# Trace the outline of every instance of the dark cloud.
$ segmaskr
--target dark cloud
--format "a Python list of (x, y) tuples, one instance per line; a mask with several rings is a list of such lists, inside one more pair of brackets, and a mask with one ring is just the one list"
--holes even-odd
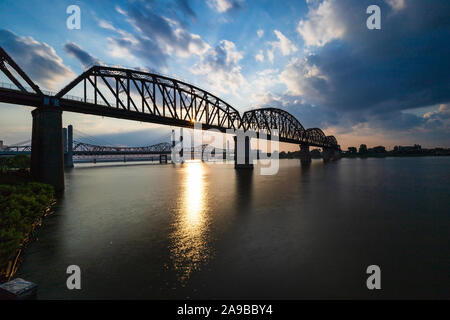
[[(311, 46), (312, 54), (305, 59), (292, 61), (283, 72), (282, 79), (288, 86), (292, 94), (300, 95), (309, 103), (346, 114), (349, 119), (361, 118), (367, 120), (379, 119), (384, 125), (392, 128), (411, 127), (423, 125), (424, 120), (412, 115), (407, 115), (398, 111), (450, 102), (450, 18), (450, 2), (445, 0), (436, 0), (431, 3), (419, 0), (404, 1), (404, 6), (396, 9), (383, 1), (363, 0), (359, 1), (341, 0), (326, 0), (328, 12), (322, 6), (323, 21), (316, 25), (310, 23), (311, 29), (302, 29), (304, 38), (309, 44), (317, 44), (322, 42), (323, 46)], [(367, 30), (366, 19), (365, 9), (372, 4), (378, 4), (382, 11), (382, 30)], [(314, 33), (314, 28), (319, 28), (323, 32)], [(400, 3), (403, 1), (390, 1)]]
[(188, 29), (188, 24), (183, 18), (184, 14), (195, 19), (195, 14), (189, 5), (187, 1), (165, 2), (152, 1), (150, 4), (143, 1), (130, 1), (126, 10), (120, 9), (119, 11), (126, 16), (136, 31), (132, 34), (121, 32), (119, 36), (110, 38), (110, 42), (114, 48), (118, 48), (118, 50), (125, 50), (131, 55), (139, 57), (149, 63), (150, 66), (155, 68), (167, 66), (167, 59), (173, 55), (183, 57), (188, 57), (192, 55), (201, 55), (209, 46), (202, 40), (200, 36), (190, 33)]
[(63, 64), (62, 59), (58, 56), (53, 48), (44, 42), (40, 42), (30, 37), (22, 37), (8, 30), (0, 29), (0, 46), (4, 48), (7, 52), (28, 75), (35, 82), (47, 89), (56, 89), (62, 87), (68, 80), (74, 76), (73, 72)]
[(331, 110), (329, 110), (319, 106), (314, 106), (304, 102), (294, 96), (284, 95), (280, 97), (274, 97), (269, 93), (264, 98), (264, 102), (259, 104), (257, 108), (262, 108), (266, 107), (277, 108), (285, 110), (297, 118), (304, 128), (312, 128), (317, 127), (324, 128), (336, 125), (342, 120), (338, 112)]
[(64, 49), (67, 53), (75, 58), (79, 61), (80, 61), (84, 68), (86, 68), (93, 65), (102, 65), (103, 63), (98, 59), (91, 55), (76, 44), (72, 42), (69, 42), (64, 45)]

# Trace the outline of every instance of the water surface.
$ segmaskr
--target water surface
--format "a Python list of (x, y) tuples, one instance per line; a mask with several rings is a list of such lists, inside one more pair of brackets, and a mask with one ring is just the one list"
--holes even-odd
[[(39, 284), (39, 299), (143, 299), (190, 298), (450, 298), (450, 157), (426, 158), (345, 159), (327, 164), (315, 159), (309, 168), (302, 168), (298, 160), (281, 160), (279, 174), (272, 176), (261, 176), (256, 168), (253, 172), (237, 172), (232, 165), (208, 165), (197, 162), (180, 165), (104, 165), (80, 165), (66, 173), (66, 190), (53, 215), (46, 219), (38, 240), (28, 247), (18, 276)], [(373, 264), (380, 265), (382, 273), (382, 290), (375, 292), (366, 289), (366, 267)], [(67, 290), (66, 285), (66, 267), (73, 264), (80, 266), (82, 273), (82, 290)]]

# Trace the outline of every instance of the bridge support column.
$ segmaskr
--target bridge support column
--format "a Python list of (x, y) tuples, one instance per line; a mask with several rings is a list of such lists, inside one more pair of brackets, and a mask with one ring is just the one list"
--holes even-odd
[(223, 139), (222, 143), (223, 141), (222, 148), (222, 158), (223, 162), (226, 162), (227, 158), (227, 142), (228, 142), (226, 138), (226, 134), (223, 134), (222, 139)]
[[(175, 144), (175, 130), (172, 129), (172, 138), (171, 155), (171, 161), (173, 164), (176, 158), (175, 149), (176, 142)], [(153, 162), (153, 159), (152, 160)]]
[(64, 167), (67, 168), (72, 168), (74, 167), (73, 162), (73, 129), (72, 125), (69, 125), (67, 129), (63, 128), (64, 134)]
[(61, 109), (49, 106), (38, 108), (32, 111), (33, 122), (32, 127), (32, 141), (31, 170), (32, 176), (38, 181), (52, 185), (57, 192), (64, 190), (64, 166), (63, 143), (62, 120), (62, 113)]
[(334, 153), (333, 156), (335, 160), (339, 160), (341, 157), (341, 153), (340, 149), (338, 150), (339, 149), (334, 149)]
[(251, 152), (250, 137), (248, 136), (242, 135), (239, 140), (237, 136), (234, 136), (234, 155), (235, 169), (252, 169), (254, 168), (251, 157)]
[(194, 138), (194, 134), (191, 135), (190, 154), (190, 158), (191, 160), (195, 160), (195, 153)]
[(333, 149), (329, 148), (323, 148), (322, 153), (322, 157), (324, 162), (328, 162), (332, 161), (334, 157), (333, 156), (334, 152)]
[(64, 162), (66, 165), (66, 161), (65, 157), (66, 159), (67, 149), (67, 128), (63, 128), (62, 130), (63, 134), (63, 146), (64, 158)]
[(180, 128), (180, 148), (181, 146), (179, 155), (180, 157), (180, 162), (183, 163), (184, 163), (184, 150), (183, 133), (183, 128)]
[(160, 164), (164, 164), (162, 163), (166, 164), (168, 163), (167, 156), (167, 155), (160, 154), (159, 159)]
[(309, 145), (305, 144), (300, 144), (300, 158), (302, 166), (307, 166), (311, 164), (311, 156), (309, 148)]

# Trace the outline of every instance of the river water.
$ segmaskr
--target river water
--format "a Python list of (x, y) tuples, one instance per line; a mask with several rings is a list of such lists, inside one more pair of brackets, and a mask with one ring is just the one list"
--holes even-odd
[[(267, 298), (282, 299), (327, 298), (450, 298), (450, 157), (425, 157), (421, 158), (345, 159), (326, 164), (316, 159), (309, 168), (302, 168), (298, 160), (281, 160), (278, 175), (262, 176), (256, 168), (253, 172), (238, 172), (229, 164), (206, 164), (191, 162), (176, 166), (170, 165), (132, 164), (120, 165), (84, 164), (66, 172), (66, 191), (63, 198), (59, 200), (54, 214), (46, 218), (36, 240), (27, 248), (22, 265), (17, 275), (38, 284), (38, 298), (43, 299), (74, 299)], [(381, 290), (371, 291), (366, 288), (366, 267), (377, 264), (381, 270)], [(68, 265), (78, 265), (81, 269), (81, 290), (68, 290), (66, 286)]]

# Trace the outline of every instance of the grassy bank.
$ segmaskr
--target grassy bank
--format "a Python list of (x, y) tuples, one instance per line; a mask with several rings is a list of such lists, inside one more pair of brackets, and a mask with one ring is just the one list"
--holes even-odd
[(27, 242), (36, 226), (40, 225), (43, 216), (54, 201), (54, 191), (51, 186), (33, 181), (30, 176), (27, 166), (29, 160), (21, 156), (8, 159), (1, 159), (0, 164), (0, 270), (0, 282), (8, 279), (16, 271), (17, 267), (18, 258), (23, 247)]

